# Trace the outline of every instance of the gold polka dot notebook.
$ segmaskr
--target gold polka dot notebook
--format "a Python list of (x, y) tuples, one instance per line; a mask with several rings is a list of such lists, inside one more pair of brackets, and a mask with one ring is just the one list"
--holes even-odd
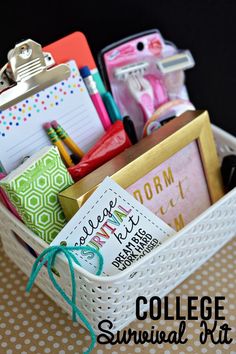
[(77, 67), (74, 60), (67, 62), (70, 68), (71, 74), (69, 78), (45, 89), (13, 106), (3, 111), (0, 111), (0, 165), (1, 169), (8, 173), (19, 165), (25, 157), (30, 156), (37, 151), (50, 143), (48, 138), (42, 127), (44, 123), (56, 120), (66, 130), (69, 135), (81, 149), (85, 152), (103, 135), (104, 129)]

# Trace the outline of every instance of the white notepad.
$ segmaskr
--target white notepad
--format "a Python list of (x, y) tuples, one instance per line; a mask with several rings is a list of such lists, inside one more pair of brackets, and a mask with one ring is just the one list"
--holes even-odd
[(0, 112), (0, 163), (5, 171), (8, 173), (19, 165), (26, 156), (30, 156), (34, 153), (50, 143), (49, 139), (42, 126), (46, 122), (56, 120), (58, 121), (83, 151), (87, 152), (104, 133), (104, 129), (77, 68), (75, 61), (68, 62), (71, 69), (71, 75), (68, 79), (50, 87), (30, 97), (10, 108)]

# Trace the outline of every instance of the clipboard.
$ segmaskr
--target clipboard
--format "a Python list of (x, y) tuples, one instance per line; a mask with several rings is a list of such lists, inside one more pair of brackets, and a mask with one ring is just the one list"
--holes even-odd
[(122, 117), (117, 105), (114, 100), (114, 99), (110, 92), (107, 91), (105, 87), (101, 76), (99, 72), (94, 59), (85, 35), (81, 32), (75, 32), (58, 40), (51, 44), (46, 46), (43, 48), (45, 52), (50, 52), (58, 65), (72, 59), (75, 60), (79, 69), (84, 66), (88, 66), (94, 79), (96, 83), (97, 88), (102, 98), (107, 110), (111, 120), (113, 123), (117, 120), (122, 120)]
[[(54, 66), (47, 62), (47, 54), (42, 52), (41, 45), (29, 39), (17, 44), (8, 54), (8, 63), (1, 69), (0, 74), (0, 112), (14, 105), (29, 96), (63, 80), (67, 80), (70, 75), (70, 69), (65, 63)], [(49, 63), (52, 58), (49, 58)]]
[(39, 44), (31, 40), (26, 40), (16, 45), (13, 50), (9, 52), (9, 63), (3, 67), (0, 73), (3, 84), (0, 88), (0, 162), (1, 170), (8, 173), (18, 166), (24, 158), (30, 156), (43, 147), (51, 144), (47, 136), (42, 127), (45, 122), (56, 120), (62, 125), (71, 137), (85, 152), (89, 150), (94, 143), (104, 134), (104, 129), (77, 67), (77, 63), (73, 60), (62, 64), (55, 64), (55, 60), (51, 53), (44, 52)]
[(84, 66), (88, 66), (89, 67), (94, 79), (96, 82), (98, 90), (101, 96), (107, 93), (94, 59), (85, 35), (81, 32), (77, 31), (56, 41), (53, 43), (44, 47), (43, 51), (51, 53), (57, 65), (58, 64), (64, 63), (72, 59), (75, 60), (79, 69)]

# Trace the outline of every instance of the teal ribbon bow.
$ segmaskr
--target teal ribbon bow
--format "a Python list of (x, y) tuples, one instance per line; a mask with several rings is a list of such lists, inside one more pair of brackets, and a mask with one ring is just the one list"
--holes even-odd
[[(92, 252), (98, 256), (99, 262), (98, 269), (95, 275), (99, 275), (102, 273), (103, 265), (104, 261), (102, 255), (96, 250), (88, 246), (61, 246), (52, 246), (44, 250), (38, 257), (33, 265), (30, 277), (25, 290), (29, 293), (37, 276), (43, 266), (47, 263), (47, 268), (49, 277), (57, 291), (60, 293), (67, 303), (71, 306), (72, 310), (72, 317), (73, 321), (76, 321), (76, 317), (77, 315), (87, 328), (89, 330), (91, 338), (91, 343), (88, 349), (84, 354), (89, 354), (94, 348), (96, 341), (96, 336), (92, 327), (86, 318), (77, 306), (76, 303), (76, 283), (73, 262), (80, 266), (82, 266), (72, 251), (88, 250)], [(72, 297), (71, 300), (58, 283), (55, 278), (53, 274), (53, 269), (56, 258), (59, 253), (63, 253), (67, 259), (70, 271), (71, 276), (72, 288)]]

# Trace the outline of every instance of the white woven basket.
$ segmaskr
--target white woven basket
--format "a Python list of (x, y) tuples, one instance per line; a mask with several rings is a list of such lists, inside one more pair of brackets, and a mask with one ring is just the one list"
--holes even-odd
[[(166, 295), (205, 262), (236, 234), (236, 188), (230, 192), (161, 246), (118, 275), (107, 277), (94, 276), (83, 269), (75, 269), (77, 285), (77, 304), (86, 316), (97, 334), (98, 332), (97, 324), (102, 320), (109, 319), (113, 324), (113, 332), (122, 329), (135, 319), (135, 306), (136, 298), (140, 295), (150, 297), (155, 295), (161, 297)], [(29, 276), (35, 258), (21, 245), (15, 236), (15, 233), (38, 253), (42, 252), (48, 245), (38, 237), (33, 234), (25, 225), (20, 222), (5, 208), (0, 204), (0, 233), (5, 251), (9, 256), (25, 274)], [(70, 308), (57, 292), (49, 280), (46, 269), (44, 266), (36, 281), (37, 285), (54, 301), (66, 311), (70, 313)], [(220, 157), (236, 152), (236, 138), (216, 127), (213, 127)], [(69, 268), (65, 264), (63, 260), (58, 260), (56, 267), (61, 276), (56, 278), (67, 294), (71, 295)]]

